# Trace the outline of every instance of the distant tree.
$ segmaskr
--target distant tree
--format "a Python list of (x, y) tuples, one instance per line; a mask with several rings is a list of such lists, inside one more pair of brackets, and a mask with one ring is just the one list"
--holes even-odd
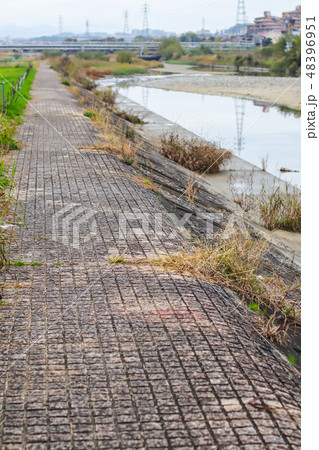
[(170, 58), (178, 59), (183, 54), (183, 50), (180, 43), (177, 39), (173, 38), (166, 38), (164, 39), (163, 39), (159, 47), (159, 51), (164, 59), (172, 59)]
[(301, 37), (297, 35), (291, 43), (291, 48), (287, 51), (286, 56), (286, 62), (288, 71), (290, 75), (295, 76), (299, 75), (300, 74), (301, 62)]
[(131, 64), (133, 59), (133, 55), (132, 52), (128, 51), (121, 51), (117, 54), (116, 60), (120, 63), (126, 63)]
[(236, 56), (234, 63), (236, 67), (237, 72), (239, 72), (240, 67), (245, 63), (246, 58), (242, 56), (238, 56), (240, 55)]
[(287, 68), (286, 61), (285, 57), (282, 57), (281, 59), (275, 62), (271, 65), (271, 70), (274, 76), (285, 76)]
[(180, 42), (199, 42), (203, 41), (203, 38), (199, 36), (195, 33), (190, 31), (190, 32), (183, 33), (179, 38)]
[(250, 54), (248, 54), (247, 58), (246, 56), (246, 61), (249, 66), (252, 66), (253, 64), (253, 56)]
[(272, 39), (268, 37), (268, 38), (265, 39), (262, 44), (263, 47), (269, 47), (267, 46), (272, 45)]
[(287, 40), (285, 37), (281, 37), (278, 41), (277, 43), (273, 44), (273, 52), (275, 55), (280, 57), (285, 55), (286, 52)]
[(133, 41), (136, 42), (141, 42), (146, 41), (146, 38), (144, 37), (145, 36), (139, 35), (135, 37)]

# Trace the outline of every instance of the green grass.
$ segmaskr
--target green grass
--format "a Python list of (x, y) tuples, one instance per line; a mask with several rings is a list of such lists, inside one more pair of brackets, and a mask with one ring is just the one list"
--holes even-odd
[(180, 59), (178, 60), (174, 60), (170, 59), (165, 61), (165, 63), (169, 64), (182, 65), (196, 65), (196, 62), (189, 60), (189, 61), (185, 58), (184, 60)]
[(68, 80), (65, 78), (61, 78), (61, 82), (63, 85), (70, 86), (71, 85), (69, 80)]
[(88, 118), (94, 119), (96, 118), (96, 114), (92, 111), (89, 111), (91, 110), (85, 112), (82, 114), (86, 117), (90, 117)]
[[(11, 119), (22, 115), (28, 100), (31, 98), (29, 94), (36, 72), (36, 69), (32, 68), (29, 74), (25, 80), (19, 92), (14, 100), (11, 105), (9, 105), (6, 115), (7, 118)], [(27, 69), (27, 66), (15, 68), (16, 67), (0, 67), (0, 81), (5, 81), (5, 89), (7, 93), (10, 88), (10, 84), (13, 84), (17, 82), (20, 76), (24, 74)]]
[(260, 306), (259, 304), (254, 302), (250, 302), (249, 305), (249, 309), (254, 312), (259, 312), (259, 308)]
[(16, 266), (39, 266), (43, 264), (41, 263), (36, 261), (34, 262), (15, 261), (11, 263), (11, 265)]
[(290, 363), (290, 364), (294, 365), (296, 362), (296, 360), (294, 356), (295, 355), (289, 354), (288, 358)]
[(113, 69), (112, 74), (115, 76), (126, 76), (134, 74), (143, 74), (148, 72), (148, 70), (144, 68), (132, 65), (124, 65), (123, 63), (123, 67), (118, 67)]
[(108, 258), (108, 262), (111, 264), (121, 264), (125, 262), (124, 254), (118, 255), (120, 254), (116, 254), (111, 257)]
[(9, 226), (18, 222), (19, 218), (16, 212), (17, 203), (16, 199), (12, 195), (12, 191), (15, 186), (13, 178), (15, 170), (15, 163), (10, 171), (4, 161), (0, 159), (0, 201), (1, 199), (0, 216), (0, 269), (4, 266), (9, 265), (8, 253), (10, 240), (12, 237), (12, 228)]

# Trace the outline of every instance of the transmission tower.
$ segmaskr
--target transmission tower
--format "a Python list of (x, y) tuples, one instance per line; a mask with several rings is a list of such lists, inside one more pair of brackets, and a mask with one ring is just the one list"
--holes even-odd
[(59, 34), (61, 35), (63, 32), (63, 19), (61, 14), (59, 17)]
[(237, 131), (236, 144), (236, 149), (239, 156), (244, 148), (244, 146), (245, 142), (243, 136), (243, 128), (245, 113), (245, 99), (235, 98), (234, 100), (235, 104), (236, 120)]
[(90, 21), (86, 20), (86, 36), (89, 37), (89, 22)]
[(149, 30), (148, 19), (149, 7), (147, 3), (146, 2), (143, 6), (143, 14), (144, 12), (143, 21), (143, 36), (147, 38), (149, 37)]
[(247, 23), (246, 12), (245, 4), (245, 0), (238, 0), (237, 12), (237, 16), (236, 23), (239, 24), (245, 24)]
[(126, 9), (124, 16), (124, 29), (123, 31), (125, 35), (128, 35), (129, 33), (128, 18), (128, 12)]

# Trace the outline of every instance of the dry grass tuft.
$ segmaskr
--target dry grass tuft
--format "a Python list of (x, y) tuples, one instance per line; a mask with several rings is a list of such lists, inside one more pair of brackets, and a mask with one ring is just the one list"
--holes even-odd
[(275, 189), (270, 193), (266, 193), (265, 189), (262, 189), (260, 196), (256, 199), (259, 206), (259, 210), (261, 218), (266, 228), (270, 230), (277, 229), (282, 229), (290, 231), (301, 232), (301, 195), (299, 190), (295, 188), (290, 188), (287, 183), (284, 192), (279, 187)]
[(161, 152), (163, 155), (184, 167), (195, 172), (211, 174), (218, 172), (223, 164), (231, 158), (231, 153), (220, 148), (215, 144), (203, 141), (197, 138), (188, 139), (180, 137), (174, 132), (170, 132), (170, 133), (163, 135), (161, 141)]
[(70, 86), (68, 89), (69, 91), (70, 92), (77, 97), (81, 96), (80, 95), (80, 91), (79, 88), (74, 86)]
[(299, 285), (289, 286), (275, 271), (268, 267), (266, 274), (263, 258), (268, 246), (268, 240), (255, 240), (249, 237), (247, 238), (238, 233), (227, 239), (216, 238), (214, 244), (200, 244), (186, 252), (181, 252), (149, 261), (150, 265), (163, 267), (167, 269), (175, 270), (180, 273), (188, 273), (226, 287), (235, 292), (244, 300), (247, 305), (250, 303), (256, 305), (256, 320), (260, 326), (263, 333), (272, 340), (278, 342), (284, 342), (287, 338), (287, 332), (289, 328), (300, 322), (300, 306), (289, 297), (293, 291), (299, 288)]
[(197, 179), (196, 174), (193, 173), (188, 176), (187, 183), (186, 197), (189, 202), (194, 203), (196, 196), (196, 195), (200, 190), (200, 186), (198, 187), (196, 183)]
[(142, 176), (136, 175), (124, 175), (128, 178), (134, 181), (145, 188), (150, 190), (154, 192), (159, 191), (159, 189), (150, 179), (141, 177)]

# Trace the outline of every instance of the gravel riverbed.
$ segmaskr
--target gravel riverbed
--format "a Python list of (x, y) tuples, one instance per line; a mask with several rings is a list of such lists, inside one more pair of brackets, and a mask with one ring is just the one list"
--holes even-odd
[[(226, 74), (206, 74), (200, 75), (197, 71), (196, 76), (184, 72), (179, 76), (167, 76), (162, 78), (146, 80), (145, 78), (136, 84), (150, 87), (167, 89), (171, 90), (204, 94), (219, 95), (261, 100), (272, 103), (289, 107), (295, 109), (300, 110), (301, 106), (301, 85), (300, 78), (284, 77), (241, 76)], [(165, 69), (169, 70), (166, 64)]]

